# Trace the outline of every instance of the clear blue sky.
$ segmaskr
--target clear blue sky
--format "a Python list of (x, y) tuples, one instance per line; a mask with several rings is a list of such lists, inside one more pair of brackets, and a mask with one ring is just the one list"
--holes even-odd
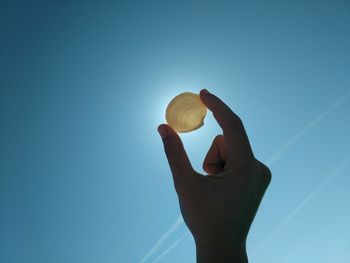
[[(257, 215), (248, 238), (248, 253), (253, 263), (319, 262), (350, 262), (350, 164), (343, 163), (350, 158), (350, 2), (346, 0), (314, 1), (294, 0), (283, 1), (50, 1), (1, 1), (0, 10), (0, 262), (58, 262), (102, 262), (139, 263), (176, 220), (180, 214), (171, 176), (156, 127), (164, 120), (165, 106), (172, 97), (183, 91), (197, 92), (204, 87), (221, 97), (243, 119), (257, 159), (271, 163), (273, 180)], [(220, 130), (209, 113), (201, 130), (181, 136), (195, 169), (201, 171), (201, 164), (212, 139)], [(194, 263), (195, 253), (192, 237), (187, 236), (157, 262)], [(144, 262), (153, 262), (187, 230), (181, 223)]]

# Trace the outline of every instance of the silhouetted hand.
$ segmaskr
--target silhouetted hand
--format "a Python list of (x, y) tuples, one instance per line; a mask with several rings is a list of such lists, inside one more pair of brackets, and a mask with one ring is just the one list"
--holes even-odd
[(212, 113), (223, 131), (223, 135), (218, 135), (214, 140), (204, 160), (203, 168), (209, 175), (205, 176), (195, 171), (192, 167), (179, 136), (170, 126), (163, 124), (159, 126), (158, 130), (162, 137), (166, 154), (173, 176), (175, 188), (178, 194), (181, 211), (185, 222), (196, 240), (197, 263), (219, 263), (248, 262), (245, 245), (248, 232), (262, 198), (271, 180), (271, 174), (268, 168), (254, 157), (248, 138), (241, 120), (227, 105), (214, 95), (203, 89), (200, 93), (201, 100)]

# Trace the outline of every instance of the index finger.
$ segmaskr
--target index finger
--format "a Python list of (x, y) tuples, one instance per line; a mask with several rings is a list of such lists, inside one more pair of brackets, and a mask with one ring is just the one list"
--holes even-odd
[(252, 160), (254, 157), (249, 141), (248, 137), (245, 130), (242, 122), (240, 118), (220, 99), (206, 90), (205, 89), (200, 91), (200, 97), (202, 101), (209, 110), (212, 111), (214, 117), (222, 129), (223, 131), (225, 141), (228, 149), (229, 155), (232, 161), (237, 162), (243, 162)]

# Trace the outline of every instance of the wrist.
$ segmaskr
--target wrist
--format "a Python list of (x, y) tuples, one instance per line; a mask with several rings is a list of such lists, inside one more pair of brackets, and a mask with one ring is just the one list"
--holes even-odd
[(217, 262), (224, 263), (248, 263), (248, 258), (247, 258), (245, 241), (239, 243), (231, 242), (214, 241), (214, 240), (210, 241), (196, 240), (196, 253), (197, 263), (219, 263)]

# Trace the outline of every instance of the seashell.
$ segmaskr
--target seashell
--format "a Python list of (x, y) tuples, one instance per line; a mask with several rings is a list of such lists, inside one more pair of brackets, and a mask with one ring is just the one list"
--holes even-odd
[(204, 122), (203, 122), (207, 112), (207, 108), (205, 106), (201, 101), (199, 95), (189, 92), (185, 92), (178, 95), (171, 100), (167, 107), (166, 112), (166, 121), (175, 131), (180, 133), (193, 131), (203, 126)]

